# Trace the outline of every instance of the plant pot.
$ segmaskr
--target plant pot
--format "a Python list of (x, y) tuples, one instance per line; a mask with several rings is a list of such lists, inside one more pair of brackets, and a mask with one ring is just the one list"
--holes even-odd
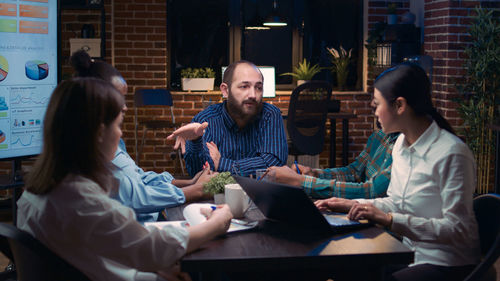
[(212, 91), (214, 88), (214, 82), (215, 78), (182, 78), (182, 90), (185, 91)]
[(225, 195), (224, 193), (220, 193), (218, 194), (214, 194), (214, 204), (218, 205), (221, 204), (225, 204)]
[(299, 86), (307, 82), (307, 80), (297, 80), (297, 86)]
[(390, 26), (391, 25), (397, 24), (398, 16), (395, 14), (389, 14), (387, 17), (387, 22)]

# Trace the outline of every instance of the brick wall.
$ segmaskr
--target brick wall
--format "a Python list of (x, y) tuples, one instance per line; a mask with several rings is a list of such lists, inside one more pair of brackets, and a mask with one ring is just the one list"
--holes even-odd
[[(106, 20), (106, 61), (114, 64), (128, 82), (127, 104), (129, 108), (123, 127), (123, 136), (130, 154), (135, 157), (134, 119), (133, 112), (133, 94), (136, 89), (150, 87), (166, 87), (167, 83), (167, 54), (166, 18), (169, 14), (166, 10), (166, 0), (114, 0), (113, 6), (110, 0), (105, 0)], [(437, 93), (436, 98), (437, 105), (447, 118), (455, 118), (454, 125), (459, 123), (453, 104), (449, 101), (454, 92), (452, 78), (460, 73), (461, 56), (458, 47), (467, 40), (463, 33), (471, 7), (475, 1), (434, 1), (426, 0), (425, 5), (426, 15), (424, 52), (434, 57), (436, 77), (434, 87)], [(359, 117), (350, 121), (349, 162), (360, 152), (373, 129), (373, 114), (369, 105), (370, 95), (366, 93), (344, 93), (333, 95), (341, 101), (342, 110), (356, 113)], [(63, 77), (71, 76), (71, 69), (66, 65), (69, 54), (69, 39), (79, 35), (83, 23), (93, 23), (98, 37), (100, 29), (100, 11), (90, 10), (64, 10), (61, 19), (62, 34), (61, 41), (62, 51)], [(164, 140), (169, 132), (159, 132), (148, 134), (141, 165), (144, 169), (159, 171), (174, 169), (174, 163), (164, 151), (170, 151), (173, 144)], [(174, 104), (179, 122), (189, 122), (194, 115), (202, 109), (202, 98), (215, 100), (219, 99), (219, 94), (205, 95), (198, 93), (180, 93), (174, 95)], [(387, 1), (375, 1), (369, 0), (368, 15), (369, 29), (378, 21), (385, 21)], [(163, 118), (169, 114), (162, 109), (148, 109), (139, 111), (139, 119), (152, 118)], [(289, 96), (284, 94), (271, 99), (265, 99), (283, 109), (287, 109)], [(341, 127), (339, 124), (337, 135), (337, 165), (341, 165)], [(398, 15), (408, 11), (409, 1), (388, 1), (398, 3)], [(329, 138), (320, 159), (320, 165), (327, 166), (329, 152), (328, 148)], [(369, 68), (369, 77), (373, 78), (380, 69)]]

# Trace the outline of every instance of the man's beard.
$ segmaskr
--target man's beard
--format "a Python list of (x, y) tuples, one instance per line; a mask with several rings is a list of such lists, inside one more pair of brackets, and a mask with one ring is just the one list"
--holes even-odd
[[(261, 112), (262, 108), (262, 101), (258, 102), (259, 101), (249, 99), (245, 100), (242, 104), (238, 104), (238, 102), (232, 97), (231, 93), (229, 93), (227, 102), (228, 112), (232, 115), (233, 119), (237, 118), (244, 121), (246, 123), (252, 120)], [(256, 109), (251, 112), (245, 112), (242, 105), (246, 103), (253, 103), (255, 104), (255, 108)]]

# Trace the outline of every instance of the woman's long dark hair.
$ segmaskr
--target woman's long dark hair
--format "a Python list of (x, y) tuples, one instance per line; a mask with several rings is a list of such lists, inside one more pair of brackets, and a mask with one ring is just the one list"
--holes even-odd
[(455, 134), (454, 130), (448, 122), (435, 108), (432, 103), (431, 94), (431, 85), (428, 77), (424, 70), (418, 65), (410, 63), (404, 63), (388, 69), (381, 74), (375, 81), (374, 86), (391, 105), (399, 96), (405, 98), (408, 104), (413, 110), (417, 116), (429, 115), (434, 119), (439, 126), (453, 134)]
[(44, 194), (49, 192), (56, 186), (69, 174), (81, 175), (91, 179), (96, 182), (105, 190), (113, 189), (113, 179), (109, 162), (100, 147), (99, 138), (99, 130), (103, 125), (107, 127), (118, 117), (124, 106), (124, 98), (111, 84), (97, 78), (74, 78), (60, 83), (54, 91), (51, 98), (45, 115), (43, 129), (43, 150), (28, 177), (26, 187), (28, 191), (37, 194)]

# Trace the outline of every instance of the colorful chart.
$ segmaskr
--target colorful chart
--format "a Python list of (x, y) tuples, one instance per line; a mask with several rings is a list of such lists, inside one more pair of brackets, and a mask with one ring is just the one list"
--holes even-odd
[(7, 61), (6, 58), (0, 55), (0, 82), (4, 80), (7, 76), (9, 70), (9, 66)]
[(49, 67), (47, 63), (43, 61), (37, 60), (32, 60), (25, 63), (26, 76), (30, 79), (33, 80), (41, 80), (45, 79), (48, 75), (49, 71)]
[(3, 143), (5, 141), (6, 137), (6, 136), (4, 132), (0, 130), (0, 143)]

